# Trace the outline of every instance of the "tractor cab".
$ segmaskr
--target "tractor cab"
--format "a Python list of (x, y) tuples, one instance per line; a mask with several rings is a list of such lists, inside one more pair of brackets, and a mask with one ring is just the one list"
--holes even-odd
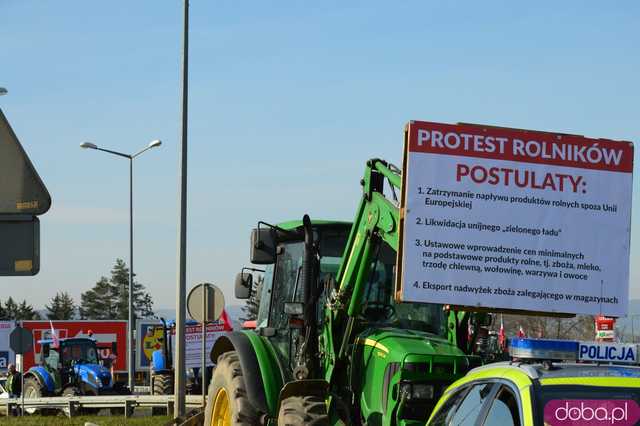
[(68, 369), (72, 367), (76, 364), (99, 364), (101, 360), (99, 357), (95, 340), (87, 338), (73, 338), (69, 339), (60, 339), (57, 345), (54, 346), (53, 340), (42, 340), (38, 342), (41, 344), (41, 363), (51, 368), (57, 369), (59, 368)]

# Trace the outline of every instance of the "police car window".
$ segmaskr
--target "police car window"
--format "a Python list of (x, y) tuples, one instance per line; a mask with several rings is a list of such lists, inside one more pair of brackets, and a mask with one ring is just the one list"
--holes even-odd
[(508, 426), (510, 425), (517, 426), (521, 425), (520, 420), (518, 404), (515, 396), (507, 387), (502, 387), (497, 394), (494, 400), (483, 424), (485, 426)]
[(455, 409), (466, 394), (467, 388), (463, 388), (452, 394), (441, 407), (438, 412), (433, 418), (429, 424), (429, 426), (446, 426), (450, 424), (451, 419), (455, 413)]
[(488, 396), (490, 395), (493, 383), (487, 384), (479, 384), (472, 387), (466, 395), (463, 400), (455, 411), (455, 413), (448, 424), (450, 426), (470, 426), (475, 425), (481, 413), (482, 408)]

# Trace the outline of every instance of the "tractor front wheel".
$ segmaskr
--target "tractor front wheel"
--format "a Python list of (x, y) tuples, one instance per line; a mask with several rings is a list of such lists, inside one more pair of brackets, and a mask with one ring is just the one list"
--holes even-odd
[(278, 415), (278, 426), (329, 426), (329, 420), (325, 400), (318, 396), (292, 396), (283, 400), (280, 405), (280, 409)]
[[(65, 388), (62, 393), (61, 396), (66, 397), (70, 397), (77, 396), (81, 395), (78, 389), (72, 386), (68, 386), (70, 387)], [(69, 408), (67, 407), (68, 408), (63, 408), (62, 411), (66, 417), (71, 417), (71, 413)]]
[(252, 426), (260, 424), (258, 412), (251, 404), (247, 396), (246, 386), (238, 355), (234, 350), (220, 355), (208, 391), (205, 415), (205, 426)]

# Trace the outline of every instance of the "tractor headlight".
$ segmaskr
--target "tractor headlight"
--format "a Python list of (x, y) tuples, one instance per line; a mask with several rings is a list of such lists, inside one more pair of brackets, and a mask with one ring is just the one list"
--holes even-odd
[(402, 382), (400, 385), (400, 393), (406, 397), (404, 398), (411, 399), (424, 400), (433, 399), (434, 395), (434, 386), (428, 384), (420, 383)]

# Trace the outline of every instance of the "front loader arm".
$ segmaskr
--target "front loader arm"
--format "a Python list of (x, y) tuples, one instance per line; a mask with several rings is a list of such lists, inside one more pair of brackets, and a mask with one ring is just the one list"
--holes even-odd
[[(380, 243), (384, 240), (397, 254), (400, 247), (400, 210), (396, 200), (392, 201), (384, 195), (384, 181), (387, 180), (395, 198), (396, 191), (401, 192), (401, 175), (399, 170), (382, 160), (372, 159), (367, 162), (363, 178), (361, 182), (363, 191), (336, 278), (336, 286), (333, 293), (330, 297), (324, 314), (325, 319), (321, 339), (321, 350), (324, 355), (324, 377), (332, 389), (337, 387), (350, 388), (349, 379), (341, 374), (334, 374), (334, 371), (344, 372), (350, 347), (354, 340), (353, 329), (363, 306), (363, 294), (373, 268), (373, 263)], [(470, 319), (468, 312), (451, 310), (449, 314), (449, 340), (466, 353), (470, 353), (475, 336), (470, 339), (467, 334), (467, 324)], [(329, 402), (331, 407), (330, 412), (335, 412), (337, 401), (330, 395)]]
[(363, 195), (358, 207), (339, 270), (336, 279), (338, 284), (339, 296), (344, 299), (351, 297), (349, 315), (353, 316), (356, 308), (353, 304), (358, 291), (366, 280), (368, 269), (362, 265), (368, 265), (371, 260), (370, 254), (365, 256), (367, 248), (369, 248), (373, 237), (382, 238), (397, 252), (399, 241), (398, 233), (399, 217), (399, 208), (384, 196), (383, 191), (384, 178), (388, 180), (394, 188), (400, 190), (400, 176), (383, 161), (378, 159), (368, 160), (361, 183), (363, 187)]
[[(336, 277), (337, 291), (326, 315), (331, 328), (339, 332), (332, 336), (343, 336), (338, 342), (327, 336), (326, 342), (332, 342), (326, 349), (331, 360), (339, 360), (343, 358), (353, 337), (351, 333), (355, 318), (359, 315), (362, 304), (363, 292), (371, 271), (374, 252), (372, 248), (378, 244), (380, 239), (386, 242), (394, 251), (398, 252), (400, 242), (399, 237), (400, 215), (399, 206), (385, 196), (383, 191), (385, 178), (392, 190), (401, 192), (401, 174), (397, 169), (381, 159), (372, 159), (367, 162), (361, 183), (363, 191), (346, 245), (342, 261)], [(450, 330), (450, 340), (464, 351), (468, 353), (470, 344), (467, 339), (466, 326), (470, 315), (463, 311), (452, 311), (449, 317), (450, 323), (454, 326)], [(330, 383), (333, 373), (333, 368), (326, 368), (326, 378)]]
[[(349, 344), (353, 340), (352, 331), (355, 319), (359, 315), (362, 303), (363, 292), (371, 271), (374, 253), (373, 249), (381, 239), (388, 243), (392, 249), (397, 251), (399, 242), (399, 209), (395, 204), (384, 196), (383, 189), (385, 178), (394, 189), (400, 190), (400, 175), (385, 162), (378, 159), (371, 159), (367, 163), (362, 181), (363, 192), (350, 233), (339, 270), (336, 277), (337, 291), (329, 305), (326, 315), (324, 340), (327, 344), (325, 349), (331, 362), (326, 368), (325, 378), (331, 384), (335, 365), (344, 359)], [(340, 340), (333, 340), (333, 336), (341, 336)]]

